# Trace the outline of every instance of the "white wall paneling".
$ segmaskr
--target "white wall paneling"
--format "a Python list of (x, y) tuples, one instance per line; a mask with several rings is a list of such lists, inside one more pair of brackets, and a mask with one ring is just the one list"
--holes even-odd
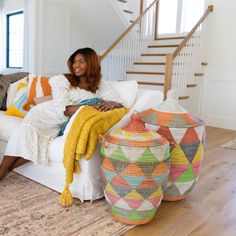
[(236, 74), (229, 75), (221, 74), (223, 75), (216, 74), (208, 75), (208, 79), (204, 82), (204, 95), (203, 93), (204, 99), (202, 105), (202, 116), (204, 120), (209, 120), (209, 125), (211, 126), (223, 128), (228, 129), (236, 130), (236, 107), (235, 103), (236, 99)]
[(226, 1), (220, 0), (209, 0), (205, 2), (208, 6), (210, 4), (214, 5), (214, 10), (210, 15), (208, 20), (207, 35), (207, 40), (205, 53), (206, 53), (205, 57), (208, 63), (206, 70), (203, 99), (202, 100), (202, 118), (210, 118), (210, 125), (221, 128), (236, 130), (236, 66), (235, 68), (236, 32), (233, 24), (236, 20), (236, 16), (235, 12), (236, 6), (236, 0), (230, 0)]

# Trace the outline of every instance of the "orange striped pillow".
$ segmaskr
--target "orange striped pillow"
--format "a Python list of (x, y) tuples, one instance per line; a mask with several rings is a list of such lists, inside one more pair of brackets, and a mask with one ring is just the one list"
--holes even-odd
[(28, 77), (29, 82), (28, 83), (28, 94), (26, 103), (23, 107), (24, 110), (30, 110), (31, 107), (35, 105), (35, 98), (43, 97), (44, 96), (48, 96), (52, 94), (51, 91), (51, 87), (49, 83), (49, 77), (45, 76), (39, 76), (30, 74)]

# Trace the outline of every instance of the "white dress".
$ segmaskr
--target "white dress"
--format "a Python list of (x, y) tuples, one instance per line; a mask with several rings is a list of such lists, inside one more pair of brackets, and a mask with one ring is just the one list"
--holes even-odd
[(114, 101), (122, 103), (120, 99), (107, 83), (108, 82), (102, 80), (95, 94), (83, 89), (70, 87), (70, 83), (64, 75), (57, 75), (59, 76), (52, 77), (49, 82), (52, 89), (53, 100), (39, 104), (30, 110), (17, 130), (11, 135), (6, 148), (5, 155), (12, 156), (22, 157), (35, 163), (41, 163), (46, 164), (48, 160), (47, 151), (50, 140), (57, 136), (63, 123), (69, 119), (63, 114), (67, 105), (74, 105), (85, 99), (98, 98), (102, 98), (109, 101)]

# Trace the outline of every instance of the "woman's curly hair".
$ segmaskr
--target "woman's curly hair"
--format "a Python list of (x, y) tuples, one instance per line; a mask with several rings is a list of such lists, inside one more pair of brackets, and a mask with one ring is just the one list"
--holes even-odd
[(76, 76), (73, 70), (73, 65), (74, 59), (77, 54), (80, 54), (84, 56), (87, 65), (86, 72), (86, 82), (88, 85), (88, 90), (94, 93), (95, 93), (98, 88), (101, 78), (101, 68), (97, 54), (93, 49), (89, 48), (81, 48), (83, 49), (79, 49), (72, 54), (69, 58), (67, 62), (68, 67), (70, 72), (70, 74), (65, 74), (65, 75), (69, 81), (72, 87), (78, 87), (80, 82), (80, 78)]

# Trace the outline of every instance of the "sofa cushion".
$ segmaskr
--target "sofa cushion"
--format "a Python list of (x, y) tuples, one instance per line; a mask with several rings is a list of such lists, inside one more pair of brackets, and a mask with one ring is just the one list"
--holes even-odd
[(117, 94), (121, 99), (124, 103), (123, 105), (129, 108), (131, 108), (133, 105), (136, 99), (136, 98), (138, 87), (137, 81), (132, 80), (130, 81), (108, 81), (108, 82), (111, 86), (117, 93)]
[(10, 136), (14, 131), (21, 123), (23, 119), (18, 117), (12, 116), (10, 116), (6, 115), (4, 111), (0, 111), (0, 139), (1, 141), (5, 141), (7, 142)]

